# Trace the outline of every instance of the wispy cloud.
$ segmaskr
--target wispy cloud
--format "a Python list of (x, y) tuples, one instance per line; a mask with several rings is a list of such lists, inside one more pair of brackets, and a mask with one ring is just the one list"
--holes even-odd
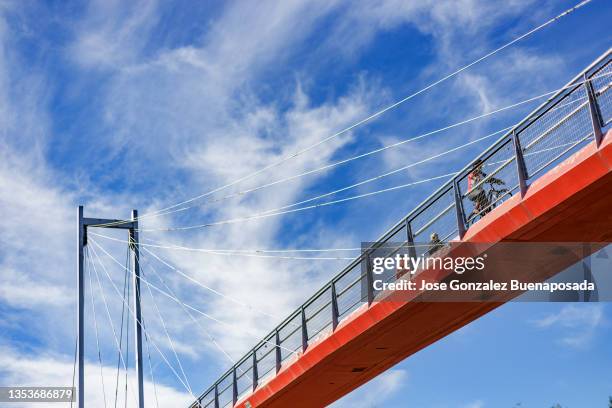
[[(262, 167), (327, 136), (365, 115), (379, 91), (362, 82), (356, 82), (345, 94), (329, 100), (313, 102), (300, 78), (283, 87), (279, 100), (265, 102), (251, 89), (268, 63), (280, 63), (289, 49), (309, 34), (331, 6), (294, 3), (279, 4), (263, 3), (257, 7), (228, 6), (202, 39), (190, 45), (162, 51), (154, 58), (124, 64), (122, 70), (113, 77), (105, 93), (104, 116), (108, 148), (125, 155), (124, 167), (132, 174), (143, 174), (166, 181), (166, 195), (151, 203), (151, 207), (218, 186)], [(233, 259), (164, 251), (159, 254), (185, 272), (215, 289), (247, 303), (255, 310), (275, 311), (278, 320), (337, 268), (316, 264), (310, 265), (249, 258)], [(206, 292), (175, 275), (168, 278), (178, 289), (182, 298), (190, 299), (217, 319), (231, 322), (237, 330), (230, 330), (208, 321), (205, 326), (236, 359), (274, 322), (270, 318)], [(317, 179), (311, 176), (247, 198), (205, 205), (194, 210), (190, 219), (184, 217), (146, 220), (151, 227), (200, 219), (237, 217), (288, 204)], [(231, 248), (276, 246), (283, 220), (279, 218), (202, 231), (191, 234), (160, 237), (184, 245), (200, 247), (227, 247)], [(293, 174), (328, 163), (336, 151), (351, 141), (353, 136), (349, 133), (318, 148), (315, 154), (293, 160), (280, 168), (275, 174)], [(163, 304), (181, 337), (195, 329), (179, 306), (166, 299)], [(240, 185), (240, 189), (261, 183), (261, 177)], [(168, 269), (153, 260), (155, 266), (168, 276)], [(87, 31), (79, 31), (79, 35), (87, 37)], [(324, 240), (338, 240), (333, 235)]]
[[(71, 386), (64, 380), (72, 377), (73, 369), (73, 363), (64, 357), (48, 353), (37, 355), (23, 354), (16, 350), (5, 347), (0, 347), (0, 372), (3, 384), (26, 386)], [(100, 373), (100, 366), (94, 361), (85, 364), (86, 380), (85, 396), (88, 406), (104, 407), (106, 397), (106, 406), (113, 404), (115, 396), (116, 367), (108, 366), (103, 366), (102, 377)], [(189, 394), (179, 392), (160, 382), (158, 378), (155, 385), (149, 381), (145, 381), (144, 387), (146, 401), (153, 407), (158, 400), (161, 407), (187, 406), (192, 399)], [(136, 395), (133, 386), (136, 382), (136, 375), (131, 369), (128, 373), (128, 382), (129, 390), (127, 394), (128, 403), (132, 404)], [(124, 370), (121, 370), (119, 391), (117, 395), (118, 406), (123, 406), (126, 397), (125, 392)], [(42, 407), (55, 407), (58, 403), (36, 404)], [(17, 407), (25, 407), (25, 404), (16, 404)], [(101, 385), (104, 380), (104, 389)]]
[(67, 50), (67, 56), (86, 68), (118, 70), (137, 62), (143, 57), (143, 53), (152, 29), (159, 20), (157, 1), (153, 0), (140, 0), (128, 3), (114, 0), (98, 0), (90, 3), (87, 7), (86, 17), (75, 23), (75, 38)]
[(354, 408), (365, 408), (382, 407), (387, 406), (386, 402), (402, 389), (407, 386), (406, 382), (409, 381), (408, 371), (400, 369), (390, 369), (376, 378), (366, 385), (356, 390), (346, 398), (333, 404), (332, 407), (337, 408), (349, 407)]
[[(14, 377), (38, 362), (65, 383), (71, 374), (66, 356), (72, 353), (74, 301), (74, 206), (85, 202), (87, 216), (120, 217), (136, 206), (144, 213), (229, 182), (319, 140), (366, 116), (394, 92), (366, 73), (346, 80), (339, 88), (316, 90), (317, 75), (304, 70), (302, 64), (331, 70), (325, 61), (354, 70), (350, 64), (373, 43), (378, 35), (409, 24), (431, 43), (432, 64), (424, 67), (418, 62), (418, 74), (405, 88), (412, 89), (488, 47), (499, 20), (521, 14), (531, 2), (505, 1), (504, 7), (486, 2), (427, 2), (375, 1), (350, 4), (337, 1), (225, 3), (208, 16), (193, 15), (198, 31), (186, 42), (183, 26), (167, 27), (163, 17), (174, 13), (164, 2), (142, 0), (137, 2), (95, 1), (61, 21), (67, 28), (56, 45), (62, 56), (48, 65), (61, 62), (70, 96), (84, 95), (78, 107), (69, 105), (55, 86), (55, 72), (40, 72), (21, 58), (15, 32), (8, 18), (0, 18), (0, 238), (0, 302), (27, 323), (16, 331), (36, 338), (36, 352), (31, 354), (5, 349), (3, 379), (47, 382), (47, 378)], [(208, 339), (209, 334), (235, 359), (315, 289), (343, 266), (343, 262), (324, 263), (235, 258), (159, 250), (159, 255), (192, 277), (249, 305), (239, 305), (199, 288), (145, 254), (145, 269), (152, 263), (181, 298), (219, 320), (232, 323), (232, 329), (201, 317), (203, 327), (195, 326), (180, 307), (169, 298), (157, 297), (178, 352), (202, 385), (230, 362)], [(142, 238), (156, 238), (194, 247), (252, 248), (257, 247), (333, 246), (357, 243), (357, 228), (384, 229), (388, 210), (397, 204), (383, 202), (363, 221), (347, 227), (342, 220), (352, 218), (350, 209), (328, 221), (314, 216), (276, 218), (183, 234), (147, 234)], [(405, 122), (434, 113), (448, 121), (504, 103), (508, 88), (520, 92), (513, 80), (499, 79), (501, 71), (530, 80), (525, 89), (548, 79), (533, 74), (560, 62), (553, 57), (520, 48), (486, 69), (463, 76), (443, 92), (431, 94), (436, 104), (411, 105)], [(146, 219), (144, 226), (154, 227), (242, 216), (295, 201), (330, 175), (322, 173), (239, 199), (202, 205), (183, 215)], [(372, 136), (358, 129), (229, 192), (324, 165), (357, 142), (388, 143), (401, 138), (395, 131), (381, 131)], [(405, 371), (394, 369), (370, 384), (358, 404), (376, 404), (375, 397), (395, 394), (408, 377)], [(416, 151), (406, 148), (333, 180), (344, 185), (363, 174), (401, 162)], [(148, 314), (150, 333), (164, 351), (170, 348), (159, 323)], [(113, 316), (119, 316), (121, 306), (108, 281), (102, 282)], [(80, 150), (54, 156), (49, 146), (80, 141)], [(101, 335), (104, 352), (115, 350), (111, 331), (105, 323)], [(125, 246), (96, 239), (117, 257), (125, 254)], [(119, 283), (123, 271), (102, 255), (113, 278)], [(483, 38), (477, 47), (456, 45), (468, 36)], [(444, 148), (441, 142), (433, 148), (417, 146), (419, 154)], [(160, 40), (181, 31), (181, 41)], [(168, 401), (185, 395), (167, 389)], [(449, 88), (456, 99), (440, 100)], [(96, 295), (96, 305), (103, 320), (101, 299)], [(88, 358), (95, 358), (93, 343), (88, 346)], [(16, 1), (9, 6), (13, 11), (23, 6)], [(469, 101), (458, 110), (456, 100)], [(271, 319), (255, 310), (279, 316)]]
[(463, 405), (463, 408), (484, 408), (485, 406), (484, 402), (480, 400), (479, 400)]
[(560, 333), (558, 339), (561, 344), (575, 348), (584, 348), (588, 346), (595, 335), (597, 330), (605, 320), (604, 310), (604, 306), (600, 304), (594, 304), (576, 305), (570, 304), (565, 306), (558, 312), (547, 316), (533, 322), (538, 327), (544, 329), (555, 329)]

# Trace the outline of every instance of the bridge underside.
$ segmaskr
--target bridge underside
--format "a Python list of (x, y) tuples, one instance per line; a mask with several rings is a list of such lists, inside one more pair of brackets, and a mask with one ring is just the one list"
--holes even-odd
[[(238, 407), (319, 407), (328, 405), (391, 367), (402, 360), (501, 305), (504, 302), (391, 302), (387, 301), (364, 305), (338, 326), (335, 331), (315, 344), (309, 346), (305, 353), (282, 369), (279, 373), (238, 403)], [(612, 242), (612, 135), (612, 130), (606, 136), (598, 149), (593, 142), (531, 184), (524, 198), (516, 195), (505, 202), (468, 230), (462, 241), (491, 243), (505, 241), (532, 242)], [(545, 280), (569, 266), (561, 262), (549, 268), (540, 268), (528, 271), (531, 280)]]

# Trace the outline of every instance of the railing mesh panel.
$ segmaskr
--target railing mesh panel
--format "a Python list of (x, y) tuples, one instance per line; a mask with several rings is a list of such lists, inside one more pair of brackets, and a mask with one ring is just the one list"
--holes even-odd
[(346, 317), (360, 306), (366, 299), (362, 294), (362, 279), (366, 279), (362, 274), (361, 264), (357, 264), (347, 273), (335, 282), (339, 314), (340, 320)]
[(322, 292), (309, 304), (304, 308), (307, 322), (307, 332), (309, 341), (318, 337), (327, 332), (327, 329), (331, 328), (332, 323), (331, 300), (331, 286)]
[(283, 326), (279, 330), (281, 350), (281, 360), (284, 361), (288, 358), (293, 356), (295, 351), (296, 352), (302, 349), (302, 341), (301, 318), (300, 314), (298, 313)]
[(268, 376), (275, 373), (276, 369), (276, 357), (275, 336), (269, 336), (263, 344), (256, 349), (257, 363), (257, 367), (259, 379), (260, 383), (266, 380)]
[(595, 92), (597, 93), (597, 100), (600, 112), (605, 125), (605, 126), (609, 126), (612, 121), (612, 92), (609, 91), (612, 86), (612, 62), (607, 62), (600, 70), (593, 74), (595, 78), (591, 81)]
[(214, 408), (215, 397), (214, 390), (215, 389), (211, 389), (204, 395), (199, 399), (200, 405), (201, 408)]
[(531, 181), (541, 174), (543, 170), (555, 164), (580, 148), (583, 142), (592, 132), (592, 126), (587, 101), (586, 87), (582, 84), (568, 94), (561, 100), (529, 125), (517, 134), (524, 152), (528, 176)]
[[(457, 234), (457, 220), (456, 216), (454, 192), (452, 188), (448, 188), (445, 192), (442, 193), (438, 199), (431, 203), (428, 207), (411, 219), (411, 226), (415, 242), (431, 242), (433, 246), (437, 240), (444, 241), (451, 239)], [(416, 248), (418, 256), (428, 251), (427, 247), (421, 246)]]
[(238, 398), (252, 391), (253, 387), (252, 355), (236, 367), (237, 387), (238, 394)]
[(219, 406), (224, 407), (233, 406), (233, 377), (231, 372), (229, 374), (222, 378), (218, 384)]

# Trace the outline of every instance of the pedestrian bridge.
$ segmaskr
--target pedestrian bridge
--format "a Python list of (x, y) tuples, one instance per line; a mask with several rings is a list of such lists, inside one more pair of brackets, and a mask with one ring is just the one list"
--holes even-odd
[[(503, 242), (612, 242), (612, 98), (612, 54), (610, 50), (517, 125), (406, 216), (273, 330), (200, 396), (192, 407), (218, 408), (223, 407), (318, 407), (330, 404), (407, 357), (501, 305), (511, 297), (498, 302), (443, 302), (382, 300), (390, 294), (370, 289), (373, 277), (368, 258), (379, 244), (387, 242), (430, 242), (481, 243), (488, 243), (488, 248)], [(544, 268), (527, 268), (524, 272), (533, 280), (544, 281), (570, 265), (559, 262)], [(477, 166), (485, 175), (482, 179), (468, 181)], [(412, 245), (412, 255), (419, 255), (432, 248)], [(476, 187), (485, 194), (483, 199), (475, 201), (471, 190)], [(440, 281), (446, 277), (438, 274), (431, 277)]]

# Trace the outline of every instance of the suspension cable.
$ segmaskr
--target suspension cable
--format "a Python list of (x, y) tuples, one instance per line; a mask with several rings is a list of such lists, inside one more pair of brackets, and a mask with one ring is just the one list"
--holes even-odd
[[(92, 265), (93, 269), (98, 285), (99, 290), (104, 304), (107, 317), (115, 342), (116, 347), (119, 353), (120, 361), (123, 367), (127, 370), (127, 365), (123, 355), (119, 340), (117, 337), (117, 333), (114, 326), (106, 298), (103, 289), (99, 275), (94, 261), (92, 257)], [(130, 387), (131, 395), (136, 403), (136, 397), (133, 390), (133, 385), (130, 380)], [(102, 267), (103, 265), (98, 257), (98, 261)], [(92, 246), (92, 251), (95, 255), (95, 250)], [(118, 384), (116, 389), (118, 391)], [(118, 379), (118, 373), (117, 376)]]
[(179, 231), (203, 228), (236, 223), (275, 216), (299, 212), (346, 202), (401, 189), (428, 182), (451, 177), (457, 173), (448, 173), (443, 175), (437, 176), (411, 183), (404, 184), (371, 192), (361, 194), (344, 198), (297, 208), (274, 212), (269, 211), (258, 213), (244, 217), (240, 217), (213, 222), (187, 226), (152, 229), (143, 229), (140, 231)]
[[(381, 174), (333, 191), (315, 196), (307, 199), (283, 206), (273, 210), (269, 210), (266, 212), (274, 212), (290, 208), (310, 202), (361, 186), (368, 183), (373, 182), (424, 163), (431, 161), (447, 154), (453, 153), (468, 146), (490, 138), (498, 134), (503, 133), (513, 128), (516, 125), (513, 125), (488, 134), (484, 136), (442, 152), (436, 154), (427, 158), (417, 161), (396, 169)], [(586, 97), (576, 99), (564, 104), (561, 104), (551, 109), (549, 112), (563, 108), (585, 99)]]
[[(126, 320), (126, 357), (127, 361), (130, 361), (129, 347), (130, 341), (129, 342), (130, 336), (130, 324), (129, 313)], [(131, 300), (131, 285), (132, 281), (129, 277), (127, 280), (127, 304), (124, 296), (123, 299), (125, 304), (129, 305)], [(127, 393), (128, 371), (126, 366), (125, 373), (125, 387), (124, 408), (127, 408)], [(128, 249), (128, 254), (126, 262), (125, 270), (127, 271), (131, 270), (131, 265), (129, 253), (129, 246)]]
[[(148, 331), (143, 327), (141, 322), (137, 319), (135, 314), (130, 305), (126, 303), (124, 299), (121, 297), (121, 293), (116, 286), (106, 268), (100, 259), (98, 255), (96, 250), (92, 246), (92, 251), (94, 255), (98, 260), (111, 284), (118, 296), (126, 306), (126, 307), (130, 312), (138, 325), (142, 328), (145, 333)], [(195, 400), (195, 397), (172, 366), (168, 361), (164, 353), (162, 352), (153, 339), (149, 333), (149, 338), (151, 339), (151, 343), (160, 355), (166, 364), (170, 369), (179, 381), (185, 388), (189, 393)], [(125, 267), (120, 263), (100, 246), (95, 240), (91, 239), (91, 242), (97, 247), (103, 251), (119, 264), (121, 267)], [(142, 281), (144, 281), (143, 277), (138, 278)]]
[[(151, 360), (150, 346), (149, 345), (148, 336), (145, 332), (145, 341), (147, 352), (147, 356), (149, 369), (151, 380), (153, 384), (154, 394), (155, 399), (156, 407), (159, 408), (159, 403), (157, 391), (157, 387)], [(143, 322), (143, 326), (146, 327), (145, 319), (144, 318), (141, 313), (141, 317)]]
[[(235, 364), (235, 361), (220, 344), (216, 341), (215, 337), (210, 334), (209, 331), (204, 328), (199, 320), (197, 320), (189, 310), (181, 302), (180, 305), (193, 322), (197, 324), (200, 328), (206, 334), (209, 339), (228, 359), (232, 364)], [(157, 278), (162, 284), (167, 291), (173, 296), (178, 298), (174, 291), (168, 285), (163, 278), (157, 271), (149, 261), (148, 266), (153, 272)], [(150, 291), (150, 288), (147, 284), (147, 286)]]
[(104, 407), (107, 408), (107, 400), (105, 388), (102, 359), (99, 338), (98, 329), (94, 296), (93, 288), (94, 288), (92, 275), (91, 272), (91, 260), (90, 255), (88, 250), (86, 249), (87, 266), (87, 270), (89, 279), (90, 290), (90, 294), (92, 309), (93, 320), (94, 324), (96, 345), (99, 363), (100, 369), (100, 377), (102, 388), (103, 393)]
[(167, 267), (171, 269), (180, 275), (204, 289), (213, 293), (216, 295), (248, 309), (266, 316), (271, 317), (275, 319), (282, 319), (282, 317), (254, 308), (254, 307), (235, 298), (206, 285), (192, 277), (186, 274), (177, 268), (165, 261), (147, 248), (142, 246), (142, 249), (152, 256)]
[[(467, 124), (472, 122), (533, 101), (551, 95), (560, 91), (577, 85), (587, 81), (582, 81), (529, 98), (465, 120), (412, 137), (354, 156), (332, 163), (295, 175), (276, 180), (253, 188), (243, 190), (218, 198), (208, 200), (202, 203), (177, 208), (154, 216), (163, 216), (183, 211), (206, 204), (220, 202), (234, 197), (243, 196), (253, 192), (285, 182), (290, 181), (315, 173), (326, 170), (393, 148), (463, 125)], [(430, 158), (413, 163), (389, 173), (378, 176), (348, 187), (337, 190), (296, 203), (281, 208), (287, 208), (308, 202), (346, 190), (385, 177), (414, 166), (421, 164), (445, 154), (453, 152), (458, 149), (463, 148), (495, 135), (511, 129), (512, 126), (502, 129), (480, 139), (475, 140)], [(557, 106), (550, 110), (555, 110), (580, 101), (586, 99), (586, 97), (574, 99), (568, 103)], [(612, 75), (612, 73), (605, 73), (588, 80), (595, 79)]]
[[(218, 249), (200, 248), (188, 247), (176, 244), (166, 243), (152, 239), (147, 239), (151, 244), (141, 242), (137, 245), (139, 246), (162, 249), (168, 249), (209, 253), (217, 255), (240, 255), (244, 253), (249, 253), (253, 254), (262, 253), (281, 253), (304, 252), (338, 252), (361, 251), (365, 248), (360, 247), (348, 248), (306, 248), (278, 249)], [(123, 243), (127, 243), (128, 241), (101, 234), (91, 233), (90, 234), (109, 240)], [(430, 244), (413, 244), (414, 247), (430, 247)], [(354, 260), (354, 257), (350, 258), (333, 258), (331, 259)], [(308, 259), (323, 259), (321, 258), (305, 258)]]
[[(233, 365), (237, 363), (236, 362), (214, 337), (210, 333), (210, 332), (203, 327), (201, 322), (193, 316), (193, 315), (181, 302), (180, 305), (183, 310), (190, 318), (195, 324), (199, 326), (209, 339)], [(147, 262), (148, 266), (165, 288), (172, 296), (177, 297), (173, 290), (169, 286), (162, 277), (153, 266), (151, 262)], [(146, 285), (152, 298), (153, 295), (149, 285)]]
[[(192, 393), (192, 389), (186, 375), (182, 364), (175, 347), (172, 339), (167, 328), (165, 321), (161, 312), (155, 300), (149, 287), (147, 286), (150, 296), (152, 302), (156, 311), (167, 339), (170, 345), (171, 349), (178, 364), (181, 373), (189, 389)], [(144, 268), (142, 268), (141, 274), (144, 275)], [(143, 260), (141, 256), (139, 262)]]
[[(324, 143), (350, 131), (376, 118), (436, 86), (456, 76), (462, 72), (535, 33), (551, 24), (556, 22), (591, 2), (593, 0), (584, 0), (572, 7), (553, 17), (536, 27), (519, 36), (464, 66), (431, 83), (425, 87), (366, 117), (351, 125), (329, 136), (324, 138), (309, 146), (284, 157), (279, 160), (272, 163), (237, 179), (207, 192), (155, 211), (142, 215), (137, 219), (140, 219), (168, 211), (211, 195), (217, 192), (252, 178), (270, 169), (274, 168), (307, 152)], [(119, 223), (124, 223), (129, 221), (119, 221)]]
[[(189, 250), (209, 253), (211, 254), (228, 256), (233, 255), (261, 258), (285, 259), (294, 260), (351, 260), (355, 258), (351, 257), (319, 257), (297, 256), (267, 255), (257, 252), (266, 252), (264, 251), (217, 250), (200, 249), (175, 246), (165, 246), (152, 244), (140, 243), (139, 242), (138, 247), (145, 247), (169, 249), (176, 249)], [(91, 234), (105, 239), (124, 243), (129, 241), (127, 241), (101, 234), (91, 233)], [(271, 252), (290, 252), (289, 250), (287, 251), (268, 251)], [(301, 252), (311, 252), (306, 249)], [(322, 252), (326, 250), (312, 250)], [(352, 250), (356, 250), (360, 248), (354, 249)]]
[[(436, 178), (427, 179), (416, 182), (381, 190), (337, 200), (303, 207), (299, 207), (291, 210), (285, 210), (293, 207), (322, 198), (366, 184), (397, 173), (420, 164), (430, 161), (442, 156), (453, 152), (496, 135), (512, 128), (517, 125), (513, 125), (487, 135), (421, 160), (381, 174), (339, 189), (284, 206), (268, 210), (248, 216), (215, 222), (206, 223), (189, 226), (160, 228), (152, 228), (140, 229), (140, 231), (177, 231), (195, 229), (213, 226), (229, 224), (255, 219), (266, 218), (272, 216), (280, 215), (312, 209), (339, 203), (369, 196), (407, 187), (424, 182), (436, 180)], [(550, 111), (557, 110), (572, 104), (584, 98), (579, 99), (557, 106)], [(601, 76), (611, 75), (611, 72)]]
[[(219, 198), (210, 199), (203, 202), (177, 208), (162, 213), (150, 215), (151, 217), (168, 215), (204, 205), (221, 202), (239, 196), (243, 197), (248, 194), (276, 185), (330, 169), (360, 159), (415, 141), (467, 124), (534, 101), (549, 96), (565, 88), (561, 88), (502, 107), (464, 120), (393, 143), (361, 154), (344, 159), (313, 169), (294, 175), (283, 178), (251, 188), (238, 191)], [(605, 73), (600, 76), (612, 75), (610, 73)], [(569, 103), (576, 103), (578, 99)], [(510, 127), (504, 130), (508, 130), (512, 127)], [(580, 99), (587, 99), (585, 97)]]
[[(122, 305), (121, 320), (120, 327), (119, 344), (119, 348), (117, 360), (116, 380), (115, 387), (115, 396), (114, 407), (117, 408), (118, 397), (119, 381), (120, 370), (121, 360), (124, 357), (121, 355), (123, 348), (123, 333), (124, 323), (125, 307), (123, 303)], [(127, 272), (124, 275), (123, 297), (125, 298), (127, 289), (127, 281), (128, 277)], [(128, 262), (129, 256), (129, 247), (126, 251), (126, 263)], [(123, 365), (127, 367), (127, 363)]]
[[(216, 318), (188, 304), (183, 302), (179, 299), (173, 296), (167, 292), (159, 288), (155, 285), (151, 283), (146, 279), (142, 277), (140, 277), (141, 282), (143, 282), (160, 293), (181, 304), (193, 311), (200, 314), (210, 320), (214, 321), (219, 324), (225, 326), (229, 328), (235, 329), (237, 328), (230, 324)], [(120, 262), (118, 261), (99, 244), (94, 239), (90, 240), (103, 252), (120, 266), (122, 266)], [(281, 345), (278, 347), (294, 354), (299, 354), (294, 350), (292, 350)], [(265, 343), (273, 344), (276, 346), (274, 342), (264, 340)], [(98, 256), (95, 250), (94, 250), (94, 255)], [(155, 346), (155, 343), (152, 344)]]
[[(179, 299), (171, 295), (145, 279), (142, 279), (142, 282), (156, 290), (156, 291), (181, 304), (193, 311), (200, 314), (206, 318), (224, 326), (233, 329), (237, 329), (237, 327), (216, 318), (198, 309), (193, 306), (183, 302)], [(281, 345), (277, 345), (275, 342), (267, 340), (262, 340), (263, 342), (280, 348), (293, 354), (300, 354), (295, 351)], [(294, 325), (298, 327), (300, 325)]]

